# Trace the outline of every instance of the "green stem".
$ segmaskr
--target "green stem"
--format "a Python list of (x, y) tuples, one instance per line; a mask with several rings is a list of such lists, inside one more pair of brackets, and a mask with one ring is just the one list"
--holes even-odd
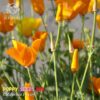
[[(55, 80), (56, 94), (56, 100), (58, 100), (58, 88), (57, 75), (57, 69), (56, 56), (57, 51), (56, 51), (58, 48), (60, 44), (59, 41), (60, 43), (61, 31), (61, 27), (59, 22), (58, 29), (58, 33), (56, 41), (54, 50), (53, 51), (53, 56), (54, 68), (54, 72)], [(52, 37), (52, 33), (51, 36), (51, 42), (53, 38)]]
[(56, 56), (56, 52), (54, 50), (53, 54), (54, 60), (54, 72), (55, 80), (56, 92), (56, 100), (58, 100), (58, 88), (57, 75), (57, 69)]
[(82, 89), (86, 75), (89, 65), (90, 59), (91, 59), (91, 55), (89, 55), (87, 63), (85, 69), (82, 80), (81, 85), (81, 89)]
[(61, 24), (59, 22), (58, 27), (58, 33), (55, 45), (55, 49), (59, 49), (58, 48), (60, 44), (59, 43), (61, 35)]
[[(33, 87), (33, 83), (31, 75), (29, 68), (27, 68), (27, 70), (29, 77), (32, 88)], [(34, 93), (36, 100), (37, 100), (37, 97), (35, 91)]]
[(3, 72), (6, 78), (11, 86), (14, 87), (8, 76), (4, 70), (3, 71)]
[[(58, 27), (58, 34), (56, 39), (55, 48), (55, 52), (57, 50), (60, 44), (59, 43), (61, 35), (61, 24), (59, 22)], [(50, 62), (52, 62), (53, 58), (53, 56), (51, 56)]]
[[(90, 79), (92, 79), (92, 59), (91, 57), (90, 64)], [(93, 86), (93, 82), (91, 82), (92, 84), (92, 100), (96, 100), (94, 98), (94, 91)]]
[[(14, 86), (11, 81), (7, 74), (6, 73), (4, 69), (3, 72), (6, 78), (11, 86), (11, 87), (15, 87)], [(0, 66), (2, 66), (2, 62), (0, 62)], [(19, 96), (19, 99), (21, 100), (23, 99)], [(20, 95), (18, 93), (16, 92), (17, 95)]]
[(27, 70), (29, 77), (31, 85), (32, 87), (33, 85), (32, 78), (28, 67)]
[[(5, 76), (12, 88), (14, 87), (14, 86), (11, 81), (10, 79), (4, 70), (3, 71), (3, 72)], [(19, 95), (19, 99), (22, 100), (22, 99), (18, 93), (16, 92), (17, 95)]]
[(58, 88), (57, 75), (57, 69), (56, 56), (57, 51), (56, 51), (58, 48), (60, 44), (59, 41), (60, 43), (61, 31), (61, 26), (59, 22), (58, 29), (58, 33), (55, 45), (55, 50), (53, 52), (54, 65), (54, 71), (55, 79), (56, 91), (56, 100), (58, 100)]
[(84, 99), (81, 88), (77, 77), (76, 75), (76, 82), (78, 87), (81, 94), (81, 96), (82, 100), (84, 100)]
[(74, 75), (73, 78), (72, 86), (72, 90), (70, 98), (70, 100), (73, 100), (73, 96), (74, 92), (75, 81), (76, 75)]
[(41, 16), (42, 22), (44, 26), (46, 32), (48, 32), (45, 22), (43, 16)]
[(86, 75), (88, 69), (89, 63), (90, 63), (93, 52), (92, 46), (93, 46), (95, 36), (96, 26), (96, 12), (97, 0), (95, 0), (94, 3), (94, 17), (93, 22), (92, 35), (90, 47), (89, 52), (88, 60), (85, 70), (82, 80), (81, 87), (82, 90), (83, 85)]
[[(56, 56), (55, 48), (51, 48), (53, 53), (52, 56), (54, 64), (54, 73), (55, 83), (56, 95), (56, 100), (58, 100), (58, 88), (57, 75), (57, 69)], [(54, 43), (53, 42), (53, 37), (51, 32), (50, 35), (51, 43)], [(52, 44), (52, 45), (53, 45), (54, 44)]]
[(94, 14), (93, 25), (92, 32), (91, 43), (91, 47), (94, 43), (94, 41), (96, 29), (96, 16), (97, 12), (96, 12), (97, 0), (94, 0)]

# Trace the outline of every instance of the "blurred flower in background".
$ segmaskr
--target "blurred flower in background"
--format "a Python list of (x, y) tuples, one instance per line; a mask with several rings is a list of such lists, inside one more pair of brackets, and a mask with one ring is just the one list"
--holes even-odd
[(96, 18), (97, 26), (100, 30), (100, 15), (97, 15)]
[(25, 36), (28, 37), (32, 36), (33, 32), (34, 31), (35, 31), (39, 28), (42, 23), (42, 22), (41, 18), (34, 18), (30, 17), (26, 17), (22, 19), (21, 19), (18, 24), (17, 27), (19, 32)]
[(15, 18), (8, 13), (6, 13), (0, 12), (0, 32), (4, 33), (5, 34), (8, 32), (12, 31), (14, 28), (16, 24), (16, 22)]
[(40, 15), (43, 15), (45, 9), (44, 0), (31, 0), (32, 6), (33, 6), (33, 10)]
[(93, 88), (96, 93), (100, 95), (100, 78), (95, 77), (93, 76), (91, 80), (91, 85), (90, 85), (92, 89), (92, 84), (93, 86)]
[(48, 34), (47, 32), (37, 31), (32, 37), (33, 41), (38, 40), (36, 39), (41, 39), (40, 48), (39, 50), (42, 51), (44, 50), (46, 41)]

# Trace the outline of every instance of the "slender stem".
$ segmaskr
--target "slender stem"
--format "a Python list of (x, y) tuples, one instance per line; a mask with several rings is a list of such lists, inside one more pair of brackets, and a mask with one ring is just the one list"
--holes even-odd
[(94, 41), (96, 29), (96, 14), (97, 14), (96, 10), (97, 4), (97, 0), (94, 0), (94, 16), (93, 23), (92, 34), (91, 43), (91, 47), (94, 43)]
[[(59, 43), (61, 35), (61, 24), (59, 22), (58, 27), (58, 34), (56, 40), (55, 46), (55, 50), (57, 50), (60, 44)], [(51, 55), (50, 63), (52, 61), (53, 57)]]
[(42, 21), (46, 32), (48, 32), (45, 21), (44, 20), (43, 16), (41, 16)]
[(87, 63), (85, 69), (82, 80), (81, 85), (81, 89), (82, 89), (86, 75), (89, 65), (90, 59), (91, 59), (91, 55), (89, 55)]
[(55, 49), (59, 49), (58, 48), (60, 44), (59, 43), (61, 35), (61, 24), (59, 22), (58, 27), (58, 33), (55, 45)]
[(56, 51), (58, 48), (60, 44), (59, 41), (60, 43), (61, 31), (61, 27), (59, 22), (58, 27), (58, 33), (55, 45), (55, 50), (53, 52), (54, 65), (54, 71), (55, 79), (56, 91), (56, 100), (58, 100), (58, 88), (57, 75), (57, 67), (56, 58), (56, 54), (57, 52)]
[(82, 100), (84, 100), (84, 99), (81, 88), (77, 77), (76, 75), (76, 82), (78, 87), (81, 94), (81, 96)]
[(58, 100), (58, 88), (57, 75), (57, 69), (56, 56), (56, 52), (54, 50), (53, 54), (54, 60), (54, 72), (55, 80), (56, 92), (56, 100)]
[[(3, 72), (6, 78), (11, 86), (11, 87), (15, 87), (14, 86), (11, 81), (10, 79), (4, 70), (3, 71)], [(20, 100), (22, 100), (22, 99), (18, 93), (17, 94), (17, 90), (16, 93), (19, 97)], [(0, 66), (2, 66), (2, 62), (0, 62)]]
[[(53, 56), (54, 68), (54, 72), (55, 80), (56, 94), (56, 100), (58, 100), (58, 88), (57, 75), (57, 66), (56, 59), (57, 61), (56, 57), (57, 51), (56, 51), (58, 48), (60, 43), (58, 42), (60, 42), (61, 32), (61, 27), (59, 22), (58, 29), (58, 34), (56, 40), (55, 46), (53, 47), (55, 47), (53, 51), (51, 52), (53, 52)], [(51, 36), (50, 35), (51, 38), (51, 42), (53, 38), (52, 37), (52, 33)]]
[(29, 77), (31, 85), (33, 86), (32, 78), (28, 67), (27, 70)]
[(53, 37), (51, 32), (50, 34), (50, 38), (52, 47), (51, 48), (52, 52), (53, 52), (52, 56), (54, 64), (54, 73), (55, 83), (56, 95), (56, 100), (58, 100), (58, 88), (57, 75), (57, 67), (56, 58), (56, 54), (55, 49), (53, 43)]
[(11, 86), (14, 87), (8, 76), (3, 69), (3, 72), (6, 78)]
[[(97, 0), (95, 0), (94, 3), (94, 14), (93, 25), (92, 32), (91, 45), (91, 50), (92, 48), (92, 47), (94, 43), (95, 34), (96, 28), (96, 14), (97, 14), (96, 10), (97, 4)], [(91, 70), (92, 66), (92, 57), (91, 55), (90, 64), (90, 78), (92, 78), (92, 68)], [(92, 99), (94, 100), (94, 96), (93, 83), (92, 86)]]
[(70, 100), (73, 100), (74, 88), (76, 75), (74, 75), (73, 78), (72, 86), (72, 90), (70, 98)]
[[(11, 87), (15, 87), (14, 86), (8, 76), (4, 70), (3, 71), (3, 72), (6, 78), (11, 86)], [(22, 99), (18, 93), (17, 92), (16, 90), (16, 94), (19, 95), (19, 99), (22, 100)]]
[[(92, 59), (91, 57), (90, 64), (90, 79), (92, 79), (92, 68), (91, 70), (92, 66)], [(93, 86), (93, 82), (91, 82), (92, 84), (92, 100), (96, 100), (94, 98), (94, 91)]]
[[(29, 68), (27, 68), (27, 70), (29, 77), (32, 88), (33, 87), (33, 83), (31, 75)], [(34, 93), (36, 100), (37, 100), (37, 97), (35, 91)]]
[(94, 17), (93, 22), (92, 35), (90, 47), (89, 53), (88, 60), (84, 73), (81, 84), (81, 90), (83, 86), (83, 85), (86, 75), (90, 61), (92, 56), (93, 51), (92, 47), (94, 42), (96, 27), (96, 12), (97, 0), (95, 0), (94, 3)]

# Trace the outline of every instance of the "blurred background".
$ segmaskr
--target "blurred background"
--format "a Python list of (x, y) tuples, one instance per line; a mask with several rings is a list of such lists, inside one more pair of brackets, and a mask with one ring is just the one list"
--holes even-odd
[[(53, 8), (52, 4), (50, 0), (44, 0), (45, 4), (45, 12), (43, 16), (44, 16), (45, 20), (45, 23), (46, 21), (48, 26), (47, 27), (48, 31), (53, 33), (54, 34), (58, 33), (57, 32), (57, 25), (54, 24), (56, 24), (54, 14), (52, 12)], [(75, 29), (75, 34), (73, 35), (77, 38), (79, 38), (81, 33), (81, 26), (82, 26), (81, 22), (81, 18), (82, 17), (78, 16), (73, 20), (71, 21), (70, 26), (71, 29)], [(36, 14), (36, 13), (32, 11), (31, 6), (30, 0), (23, 0), (24, 5), (23, 3), (24, 9), (24, 15), (27, 16), (31, 16), (33, 12), (33, 16), (36, 17), (40, 17), (40, 16)], [(92, 29), (92, 22), (93, 18), (92, 14), (88, 14), (87, 16), (86, 14), (86, 18), (87, 20), (85, 22), (85, 26), (87, 29), (87, 27), (91, 29)], [(8, 0), (0, 0), (0, 11), (6, 11), (6, 9), (8, 4)], [(39, 29), (43, 30), (44, 27), (43, 26)], [(96, 36), (99, 36), (99, 34), (96, 34)], [(54, 2), (53, 5), (55, 6)]]

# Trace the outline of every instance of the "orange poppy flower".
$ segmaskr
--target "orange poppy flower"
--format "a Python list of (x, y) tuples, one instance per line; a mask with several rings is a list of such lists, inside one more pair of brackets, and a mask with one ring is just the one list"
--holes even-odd
[(18, 27), (18, 31), (25, 36), (28, 37), (32, 36), (32, 32), (33, 30), (37, 30), (40, 26), (42, 22), (41, 18), (34, 18), (26, 17), (22, 19), (21, 19), (18, 24), (17, 27)]
[(0, 12), (0, 32), (5, 33), (12, 31), (14, 29), (16, 21), (15, 20), (12, 16), (9, 15), (11, 14)]
[(56, 17), (56, 21), (69, 20), (71, 20), (76, 17), (83, 8), (83, 6), (86, 4), (80, 0), (76, 0), (74, 1), (72, 0), (68, 1), (70, 0), (63, 2), (62, 3), (58, 3), (57, 12)]
[(84, 48), (84, 42), (83, 41), (78, 39), (74, 39), (72, 42), (72, 45), (74, 49), (80, 49)]
[[(25, 100), (35, 100), (35, 98), (32, 90), (29, 90), (31, 91), (25, 91)], [(30, 87), (31, 89), (31, 87), (30, 83), (25, 83), (25, 86), (26, 90), (28, 90)]]
[(100, 15), (97, 15), (96, 18), (97, 25), (100, 30)]
[(100, 96), (100, 78), (94, 77), (92, 77), (92, 82), (95, 93), (99, 94)]
[(45, 44), (48, 34), (47, 32), (41, 32), (39, 31), (35, 33), (32, 38), (33, 40), (40, 39), (41, 39), (40, 47), (40, 51), (43, 51), (45, 47)]
[(73, 54), (71, 66), (71, 71), (74, 73), (78, 71), (79, 67), (78, 54), (78, 49), (75, 49)]
[(34, 11), (40, 15), (43, 15), (45, 8), (44, 4), (44, 0), (31, 0), (31, 1)]
[(88, 9), (90, 2), (90, 0), (81, 0), (84, 4), (82, 7), (82, 8), (79, 13), (82, 15), (86, 14), (87, 12), (88, 14)]
[(39, 49), (41, 40), (39, 39), (38, 39), (34, 41), (31, 46), (27, 46), (26, 44), (16, 41), (17, 40), (12, 40), (13, 46), (13, 47), (8, 49), (6, 52), (7, 54), (20, 64), (25, 67), (28, 67), (34, 63), (35, 63), (36, 59)]

